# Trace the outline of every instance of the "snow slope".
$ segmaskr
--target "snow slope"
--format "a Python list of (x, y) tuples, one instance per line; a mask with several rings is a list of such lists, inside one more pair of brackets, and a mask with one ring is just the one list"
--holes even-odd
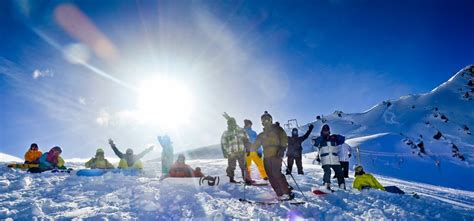
[[(327, 116), (319, 116), (318, 120), (312, 123), (315, 127), (311, 137), (319, 136), (319, 130), (323, 124), (330, 124), (332, 133), (343, 134), (353, 146), (360, 145), (360, 163), (369, 171), (377, 174), (436, 185), (474, 191), (474, 136), (471, 131), (474, 126), (474, 66), (469, 66), (460, 71), (447, 81), (429, 93), (405, 96), (395, 100), (384, 101), (363, 113), (346, 114), (341, 111), (336, 111), (332, 114)], [(313, 157), (310, 138), (303, 143), (304, 152)], [(308, 124), (299, 128), (302, 135), (307, 129)], [(358, 157), (352, 157), (351, 164), (359, 163)]]
[(3, 153), (0, 153), (0, 162), (23, 162), (23, 160), (19, 158)]
[[(318, 165), (304, 164), (306, 175), (295, 177), (308, 200), (308, 204), (298, 206), (285, 204), (265, 206), (242, 203), (237, 200), (243, 196), (243, 186), (228, 183), (217, 186), (198, 186), (190, 182), (171, 183), (159, 180), (160, 163), (156, 162), (147, 162), (145, 169), (147, 175), (137, 177), (118, 174), (109, 174), (99, 177), (79, 177), (72, 174), (30, 174), (0, 165), (0, 219), (12, 218), (16, 220), (48, 219), (65, 220), (76, 218), (97, 220), (102, 219), (117, 220), (121, 219), (138, 220), (174, 220), (182, 218), (192, 218), (196, 220), (229, 220), (233, 218), (270, 220), (274, 218), (311, 218), (318, 220), (391, 219), (414, 220), (474, 220), (474, 193), (416, 183), (408, 182), (386, 177), (379, 177), (383, 185), (396, 184), (407, 192), (416, 191), (422, 198), (417, 200), (409, 195), (396, 195), (374, 190), (359, 192), (350, 188), (346, 191), (340, 191), (324, 197), (315, 196), (310, 193), (311, 187), (322, 184), (322, 170)], [(188, 162), (193, 167), (200, 166), (205, 174), (224, 175), (227, 163), (225, 159), (213, 159), (211, 160), (195, 160)], [(256, 200), (273, 200), (275, 196), (269, 185), (262, 187), (246, 187), (245, 197)], [(289, 184), (296, 187), (290, 177), (288, 177)], [(297, 199), (304, 199), (301, 194), (297, 192)], [(83, 164), (68, 164), (76, 168)], [(347, 180), (348, 187), (352, 182), (352, 177)]]

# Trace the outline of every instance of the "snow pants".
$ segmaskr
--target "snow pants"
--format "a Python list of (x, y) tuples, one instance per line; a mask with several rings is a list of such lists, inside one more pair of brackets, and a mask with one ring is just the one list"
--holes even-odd
[(296, 160), (296, 164), (298, 171), (299, 174), (303, 174), (302, 160), (302, 156), (301, 155), (299, 156), (288, 156), (287, 161), (287, 167), (288, 165), (287, 172), (291, 174), (293, 165), (293, 164)]
[(258, 168), (261, 178), (266, 178), (268, 177), (266, 172), (264, 166), (263, 160), (258, 156), (257, 152), (250, 152), (249, 154), (248, 152), (246, 159), (247, 171), (249, 179), (251, 179), (251, 167), (252, 161), (255, 163)]
[(344, 178), (348, 178), (349, 176), (348, 177), (349, 171), (349, 162), (347, 161), (340, 161), (341, 168), (343, 175)]
[(335, 172), (335, 174), (338, 181), (338, 185), (345, 184), (345, 182), (341, 169), (341, 165), (323, 165), (322, 167), (324, 172), (323, 181), (325, 183), (332, 183), (330, 182), (331, 174), (331, 167)]
[(396, 186), (385, 186), (384, 188), (386, 192), (398, 194), (405, 194), (405, 192), (400, 189)]
[(226, 170), (226, 172), (227, 176), (232, 178), (235, 176), (234, 172), (236, 168), (238, 162), (240, 169), (241, 169), (242, 177), (245, 181), (246, 177), (246, 170), (245, 153), (243, 152), (237, 152), (235, 153), (231, 153), (228, 157), (228, 166)]
[(281, 196), (284, 194), (289, 194), (290, 192), (288, 183), (285, 176), (281, 173), (282, 159), (282, 158), (276, 156), (274, 157), (265, 157), (264, 160), (264, 164), (265, 170), (268, 176), (269, 180), (270, 183), (277, 196)]

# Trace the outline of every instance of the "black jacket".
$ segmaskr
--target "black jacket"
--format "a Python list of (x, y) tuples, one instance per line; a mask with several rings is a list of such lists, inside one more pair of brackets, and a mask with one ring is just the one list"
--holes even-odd
[(312, 131), (313, 128), (311, 127), (304, 135), (300, 137), (296, 136), (289, 136), (288, 139), (288, 150), (286, 156), (289, 157), (301, 157), (302, 153), (302, 142), (307, 139)]

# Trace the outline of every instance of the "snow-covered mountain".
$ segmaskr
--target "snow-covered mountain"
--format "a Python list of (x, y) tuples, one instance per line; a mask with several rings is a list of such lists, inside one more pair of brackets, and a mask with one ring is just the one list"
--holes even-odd
[[(319, 116), (317, 121), (312, 123), (316, 128), (311, 135), (319, 136), (319, 129), (324, 124), (330, 124), (331, 132), (345, 135), (348, 143), (354, 146), (360, 145), (360, 163), (364, 165), (367, 171), (383, 175), (432, 184), (474, 191), (474, 136), (472, 132), (474, 125), (474, 66), (471, 65), (461, 70), (446, 82), (425, 94), (410, 95), (394, 100), (383, 101), (364, 113), (345, 114), (341, 111), (336, 111), (332, 114), (327, 116)], [(304, 151), (308, 153), (313, 151), (309, 138), (304, 144)], [(304, 133), (308, 125), (301, 127), (299, 132)], [(358, 163), (358, 158), (353, 156), (352, 163)]]
[[(359, 162), (355, 149), (360, 145), (360, 162), (368, 171), (382, 175), (431, 184), (473, 191), (474, 187), (474, 122), (474, 66), (468, 66), (457, 73), (449, 80), (428, 93), (404, 96), (396, 100), (383, 101), (364, 113), (357, 113), (347, 114), (341, 111), (336, 111), (332, 114), (318, 116), (316, 122), (310, 122), (316, 127), (310, 137), (319, 136), (319, 131), (323, 124), (329, 124), (332, 132), (346, 136), (347, 142), (354, 147), (354, 154), (351, 160), (351, 166)], [(195, 158), (209, 159), (222, 154), (219, 145), (186, 151)], [(306, 162), (310, 162), (315, 158), (310, 138), (303, 143)], [(306, 133), (309, 123), (299, 128), (300, 135)], [(291, 128), (287, 128), (287, 135), (291, 132)]]
[(0, 162), (22, 162), (22, 160), (21, 159), (14, 156), (9, 155), (4, 153), (0, 153)]

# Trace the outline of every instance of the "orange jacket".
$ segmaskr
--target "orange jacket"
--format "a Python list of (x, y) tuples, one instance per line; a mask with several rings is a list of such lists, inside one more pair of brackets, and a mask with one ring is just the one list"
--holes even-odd
[(170, 169), (169, 174), (170, 177), (193, 177), (193, 173), (194, 173), (193, 169), (188, 165), (183, 163), (175, 162)]
[(42, 156), (42, 152), (38, 150), (28, 150), (25, 154), (25, 162), (30, 163), (38, 163), (39, 158)]

